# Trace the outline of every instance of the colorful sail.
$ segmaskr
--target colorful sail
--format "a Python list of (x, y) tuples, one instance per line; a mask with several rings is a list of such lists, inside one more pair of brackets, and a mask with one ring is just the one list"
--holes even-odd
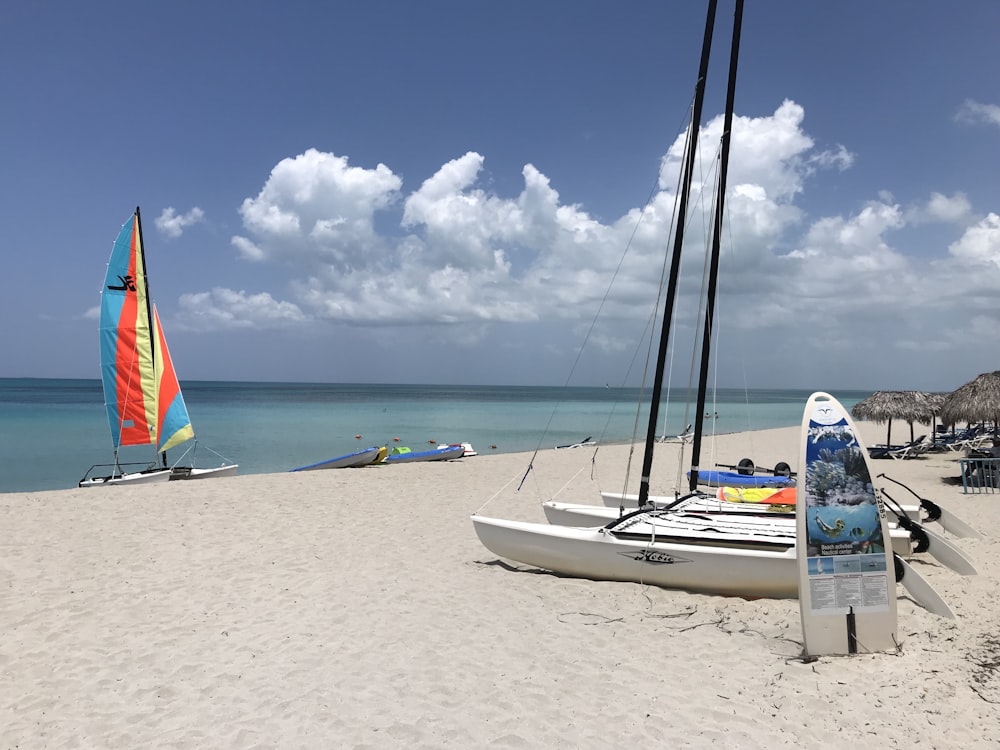
[(102, 293), (100, 332), (101, 369), (105, 400), (112, 440), (116, 450), (121, 446), (155, 444), (157, 436), (156, 388), (147, 283), (139, 213), (138, 209), (123, 226), (114, 244)]
[(183, 442), (194, 438), (194, 432), (169, 352), (156, 309), (154, 304), (153, 309), (153, 319), (156, 344), (154, 358), (155, 372), (158, 385), (157, 404), (157, 417), (158, 451), (163, 452)]
[[(166, 451), (195, 437), (191, 422), (157, 312), (149, 296), (140, 213), (138, 206), (116, 238), (108, 265), (101, 301), (100, 322), (100, 348), (101, 374), (107, 413), (115, 453), (113, 465), (94, 465), (78, 483), (80, 487), (233, 476), (239, 465), (226, 462), (216, 468), (198, 468), (192, 459), (190, 466), (168, 465)], [(158, 461), (154, 453), (145, 469), (126, 468), (139, 462), (121, 462), (120, 447), (150, 445), (163, 457)], [(109, 475), (102, 476), (94, 471), (107, 466), (113, 467)]]

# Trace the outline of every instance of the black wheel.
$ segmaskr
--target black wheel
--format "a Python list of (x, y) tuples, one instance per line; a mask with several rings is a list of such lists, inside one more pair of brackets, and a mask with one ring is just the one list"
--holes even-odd
[(742, 458), (738, 464), (738, 473), (742, 475), (750, 475), (754, 474), (755, 466), (752, 460), (748, 458)]
[(774, 473), (776, 476), (789, 477), (791, 476), (791, 469), (789, 465), (785, 462), (779, 462), (774, 468)]

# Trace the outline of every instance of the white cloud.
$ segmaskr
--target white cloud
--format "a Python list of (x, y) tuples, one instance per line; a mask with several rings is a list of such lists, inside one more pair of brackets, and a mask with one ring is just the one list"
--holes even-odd
[(953, 224), (965, 224), (970, 218), (972, 214), (972, 206), (966, 195), (960, 192), (950, 196), (946, 196), (940, 193), (933, 192), (926, 203), (915, 207), (908, 212), (908, 220), (916, 224), (931, 222), (939, 222)]
[(977, 267), (982, 266), (1000, 268), (1000, 217), (996, 213), (991, 213), (981, 221), (967, 230), (961, 239), (949, 246), (949, 252), (952, 257), (959, 260), (973, 273)]
[(165, 235), (170, 238), (177, 238), (181, 236), (185, 229), (204, 220), (204, 212), (196, 206), (184, 214), (177, 214), (173, 207), (166, 207), (155, 221), (157, 228)]
[(307, 322), (308, 318), (295, 304), (276, 300), (267, 292), (252, 294), (220, 288), (215, 288), (208, 292), (181, 295), (179, 302), (180, 308), (177, 320), (180, 327), (192, 330), (211, 330), (233, 328), (250, 328), (265, 329), (280, 328)]
[(810, 158), (810, 162), (821, 168), (833, 168), (839, 171), (845, 171), (851, 168), (854, 164), (856, 156), (850, 152), (842, 145), (838, 145), (835, 150), (821, 152)]
[[(241, 257), (272, 265), (288, 277), (286, 285), (257, 293), (219, 289), (183, 297), (181, 317), (188, 327), (269, 328), (328, 322), (367, 326), (404, 326), (414, 335), (488, 346), (493, 326), (531, 322), (560, 338), (550, 341), (552, 351), (571, 349), (578, 333), (571, 328), (602, 310), (603, 318), (591, 337), (604, 351), (629, 350), (649, 318), (668, 243), (682, 142), (679, 138), (664, 157), (659, 191), (648, 204), (604, 224), (578, 205), (564, 205), (548, 177), (530, 163), (522, 168), (522, 191), (509, 197), (494, 193), (484, 178), (485, 157), (470, 151), (446, 163), (408, 194), (388, 166), (351, 167), (345, 157), (314, 150), (280, 161), (257, 196), (242, 202), (243, 233), (231, 239)], [(812, 183), (850, 168), (856, 159), (843, 145), (820, 151), (804, 129), (803, 107), (786, 100), (769, 117), (735, 117), (720, 288), (720, 330), (739, 331), (733, 351), (755, 346), (799, 360), (812, 349), (818, 363), (833, 357), (872, 365), (899, 351), (954, 351), (971, 318), (982, 329), (997, 317), (995, 299), (1000, 283), (1000, 218), (994, 213), (976, 222), (970, 200), (962, 193), (933, 193), (917, 205), (899, 205), (888, 191), (860, 198), (856, 212), (808, 217), (796, 202)], [(699, 174), (691, 209), (702, 212), (689, 229), (676, 321), (683, 335), (690, 336), (700, 305), (702, 227), (710, 224), (712, 167)], [(951, 244), (905, 252), (896, 247), (898, 234), (931, 220), (963, 233)], [(702, 165), (711, 164), (722, 129), (722, 117), (715, 117), (702, 128)], [(420, 324), (431, 324), (433, 333), (416, 333)], [(766, 356), (754, 365), (766, 370)]]
[(286, 158), (277, 164), (257, 197), (245, 199), (240, 209), (245, 229), (253, 237), (235, 236), (232, 243), (247, 260), (289, 262), (300, 268), (319, 268), (330, 265), (355, 267), (369, 265), (372, 256), (384, 243), (374, 230), (374, 215), (397, 201), (401, 180), (381, 163), (372, 170), (349, 166), (347, 158), (310, 149), (294, 158)]
[(958, 122), (970, 124), (987, 124), (1000, 126), (1000, 106), (992, 104), (987, 104), (968, 99), (962, 105), (954, 117)]

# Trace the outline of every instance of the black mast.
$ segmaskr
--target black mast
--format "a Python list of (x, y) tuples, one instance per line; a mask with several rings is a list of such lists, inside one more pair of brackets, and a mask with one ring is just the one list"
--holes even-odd
[(654, 377), (639, 492), (639, 508), (647, 503), (661, 393), (665, 369), (669, 335), (676, 295), (688, 202), (697, 146), (717, 4), (717, 0), (709, 0), (700, 64), (690, 125), (677, 213), (677, 226), (667, 285), (667, 289)]
[(700, 368), (694, 435), (692, 446), (692, 463), (689, 482), (689, 492), (695, 492), (698, 481), (704, 407), (706, 399), (711, 339), (716, 301), (720, 247), (723, 220), (734, 104), (743, 8), (743, 0), (736, 0), (723, 135), (722, 136), (718, 184), (711, 253)]
[[(145, 245), (142, 230), (140, 211), (139, 205), (135, 210), (135, 220), (140, 243), (139, 254), (141, 261), (146, 310), (146, 319), (149, 330), (150, 352), (151, 359), (155, 364), (155, 350), (157, 343), (155, 339), (153, 328), (153, 319), (150, 296), (149, 294), (148, 271), (145, 258)], [(162, 457), (163, 466), (166, 467), (166, 454), (164, 453)], [(156, 446), (154, 443), (154, 456)]]

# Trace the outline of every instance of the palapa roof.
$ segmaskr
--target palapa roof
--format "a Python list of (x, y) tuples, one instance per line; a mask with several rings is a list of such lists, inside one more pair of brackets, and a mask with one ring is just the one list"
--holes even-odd
[(899, 419), (909, 422), (924, 422), (929, 423), (936, 413), (936, 402), (932, 394), (920, 391), (876, 391), (855, 405), (850, 412), (856, 418), (870, 421), (881, 422)]
[(992, 372), (984, 373), (957, 389), (947, 396), (939, 412), (941, 420), (946, 424), (987, 422), (1000, 423), (1000, 370)]

